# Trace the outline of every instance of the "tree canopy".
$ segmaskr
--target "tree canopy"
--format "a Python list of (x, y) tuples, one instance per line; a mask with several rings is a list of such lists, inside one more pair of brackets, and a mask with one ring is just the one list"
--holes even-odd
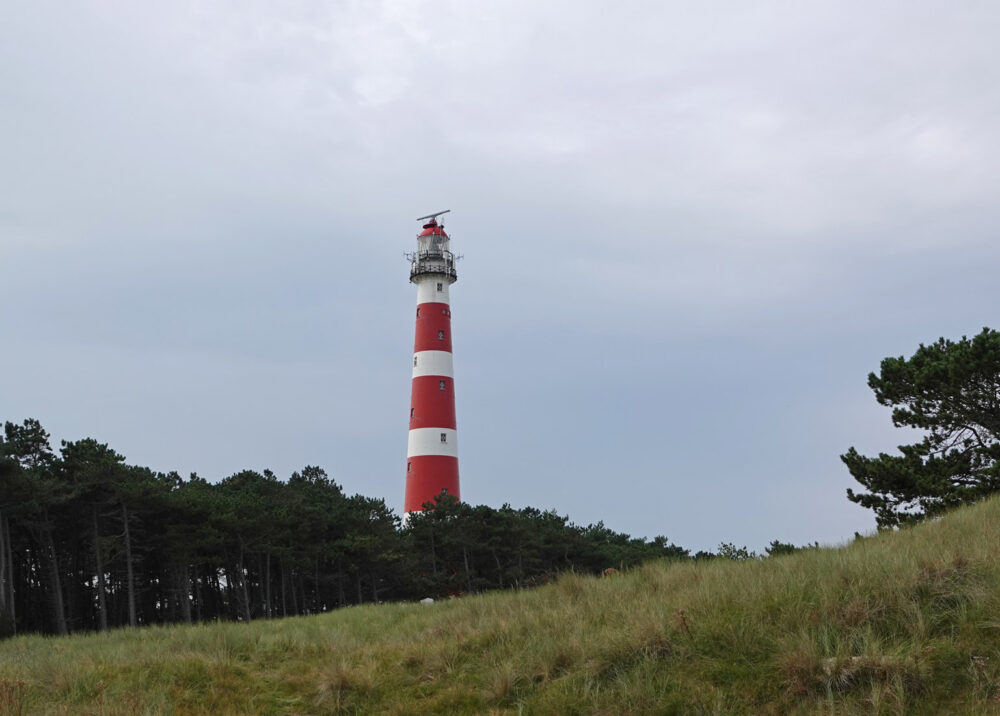
[(874, 511), (879, 527), (893, 527), (933, 516), (955, 506), (975, 502), (1000, 489), (1000, 333), (987, 327), (976, 336), (955, 341), (943, 339), (926, 346), (921, 344), (912, 357), (884, 358), (878, 375), (871, 373), (867, 381), (879, 403), (892, 408), (893, 425), (923, 431), (923, 438), (916, 443), (899, 446), (900, 455), (881, 453), (876, 457), (861, 456), (853, 446), (841, 458), (852, 475), (868, 492), (857, 493), (848, 488), (847, 498)]
[(405, 523), (381, 499), (348, 494), (319, 467), (307, 466), (283, 481), (269, 471), (243, 470), (212, 484), (193, 473), (189, 478), (128, 464), (125, 457), (93, 438), (62, 443), (58, 453), (52, 450), (49, 435), (36, 419), (6, 423), (0, 436), (0, 637), (20, 631), (56, 633), (107, 629), (117, 626), (230, 619), (238, 621), (313, 613), (358, 603), (440, 597), (541, 584), (563, 569), (594, 573), (657, 558), (685, 558), (688, 552), (660, 537), (648, 540), (612, 531), (601, 523), (580, 527), (552, 511), (467, 505), (444, 493)]

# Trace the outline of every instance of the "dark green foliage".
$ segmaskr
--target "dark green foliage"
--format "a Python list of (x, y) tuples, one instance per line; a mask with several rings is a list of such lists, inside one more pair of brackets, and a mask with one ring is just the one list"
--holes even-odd
[(874, 458), (860, 455), (853, 447), (841, 457), (855, 479), (868, 490), (864, 494), (848, 489), (848, 498), (874, 511), (879, 527), (892, 527), (933, 516), (958, 505), (972, 503), (1000, 489), (1000, 333), (985, 327), (979, 335), (954, 342), (943, 338), (928, 346), (921, 345), (913, 356), (883, 359), (879, 375), (870, 374), (868, 382), (880, 404), (893, 407), (893, 425), (925, 431), (922, 441), (899, 447), (901, 455), (880, 454)]
[(783, 543), (777, 540), (773, 540), (765, 550), (767, 557), (772, 557), (793, 554), (802, 550), (819, 548), (819, 543), (815, 542), (811, 545), (806, 545), (798, 547), (790, 543)]
[(797, 552), (800, 549), (791, 543), (783, 543), (777, 540), (773, 540), (765, 550), (768, 557), (780, 556), (790, 554)]
[(735, 561), (743, 561), (757, 559), (758, 555), (754, 552), (749, 550), (746, 546), (737, 547), (732, 543), (721, 543), (718, 550), (718, 557)]
[(414, 583), (426, 596), (444, 596), (499, 588), (528, 586), (548, 581), (558, 572), (570, 569), (583, 572), (597, 573), (610, 567), (620, 568), (634, 566), (650, 559), (688, 558), (688, 551), (659, 536), (649, 541), (614, 532), (600, 523), (581, 528), (553, 511), (542, 512), (534, 508), (513, 509), (509, 504), (498, 509), (462, 503), (443, 492), (433, 503), (426, 503), (424, 512), (412, 514), (404, 531), (415, 566)]
[(316, 613), (351, 604), (455, 595), (542, 584), (563, 570), (596, 573), (609, 567), (624, 568), (655, 558), (687, 558), (688, 552), (660, 537), (648, 541), (612, 531), (600, 523), (581, 528), (553, 511), (470, 506), (444, 494), (404, 524), (382, 500), (347, 494), (318, 467), (307, 466), (283, 482), (269, 471), (242, 470), (213, 485), (193, 473), (188, 480), (129, 464), (110, 447), (90, 438), (63, 443), (57, 456), (49, 447), (49, 436), (37, 421), (27, 420), (20, 425), (7, 422), (0, 443), (0, 636), (29, 631), (61, 633), (160, 623), (255, 619)]

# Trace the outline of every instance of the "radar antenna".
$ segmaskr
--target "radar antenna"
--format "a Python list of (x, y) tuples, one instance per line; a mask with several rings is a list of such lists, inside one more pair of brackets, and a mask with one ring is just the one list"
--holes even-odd
[(423, 216), (418, 218), (417, 221), (422, 221), (428, 219), (432, 220), (436, 220), (437, 217), (450, 212), (450, 209)]

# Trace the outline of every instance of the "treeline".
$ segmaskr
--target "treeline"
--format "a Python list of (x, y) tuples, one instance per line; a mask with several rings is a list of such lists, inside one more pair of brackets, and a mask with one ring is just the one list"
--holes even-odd
[(429, 510), (413, 515), (406, 525), (381, 499), (348, 495), (318, 467), (307, 467), (281, 482), (272, 472), (242, 471), (214, 484), (193, 474), (187, 479), (132, 465), (108, 446), (91, 439), (63, 442), (57, 454), (50, 445), (50, 436), (35, 419), (5, 423), (0, 445), (0, 636), (23, 632), (63, 633), (162, 623), (254, 619), (315, 613), (353, 604), (438, 597), (537, 584), (566, 569), (592, 573), (661, 557), (687, 558), (687, 551), (662, 539), (635, 539), (597, 524), (581, 528), (553, 511), (469, 506), (445, 495)]

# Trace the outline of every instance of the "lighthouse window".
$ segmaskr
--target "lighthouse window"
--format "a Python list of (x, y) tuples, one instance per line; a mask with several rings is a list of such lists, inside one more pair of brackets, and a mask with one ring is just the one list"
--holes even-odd
[(446, 433), (440, 433), (440, 442), (442, 443), (446, 443), (447, 441), (447, 437)]
[(410, 413), (410, 417), (412, 418), (414, 417), (415, 409), (413, 408), (411, 408)]
[(411, 472), (412, 467), (412, 463), (408, 462), (407, 465), (407, 472)]
[(415, 368), (418, 364), (418, 357), (416, 356), (414, 356), (413, 363), (413, 364)]
[(437, 283), (436, 287), (437, 291), (442, 291), (443, 289), (443, 284), (441, 283)]
[(444, 340), (444, 332), (443, 330), (439, 330), (438, 333), (438, 340)]
[(419, 306), (416, 310), (416, 316), (419, 317), (420, 317), (420, 310)]
[(442, 381), (439, 381), (439, 389), (443, 391), (444, 390), (446, 389), (446, 384), (444, 380), (440, 380)]

